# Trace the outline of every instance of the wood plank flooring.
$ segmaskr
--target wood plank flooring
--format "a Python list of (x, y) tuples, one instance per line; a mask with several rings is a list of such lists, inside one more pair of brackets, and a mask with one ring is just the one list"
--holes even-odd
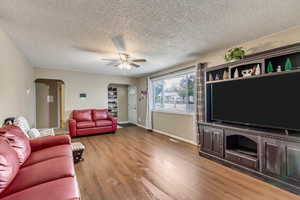
[(295, 195), (259, 180), (199, 156), (195, 146), (181, 142), (177, 143), (171, 142), (168, 137), (156, 133), (150, 132), (138, 127), (119, 128), (116, 134), (111, 134), (90, 136), (73, 139), (73, 141), (80, 141), (85, 145), (86, 149), (84, 153), (85, 160), (75, 165), (75, 167), (80, 188), (82, 200), (226, 200), (300, 200), (300, 196)]

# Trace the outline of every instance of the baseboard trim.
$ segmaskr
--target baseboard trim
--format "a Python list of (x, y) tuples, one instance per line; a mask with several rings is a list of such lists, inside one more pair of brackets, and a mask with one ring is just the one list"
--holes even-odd
[(126, 124), (130, 122), (128, 121), (120, 121), (116, 123), (120, 124)]
[(146, 129), (148, 129), (146, 127), (138, 123), (133, 123), (139, 127)]
[(191, 140), (186, 139), (178, 136), (173, 135), (173, 134), (162, 131), (161, 130), (153, 129), (153, 131), (160, 134), (165, 135), (178, 140), (194, 145), (197, 146), (199, 145), (195, 142)]

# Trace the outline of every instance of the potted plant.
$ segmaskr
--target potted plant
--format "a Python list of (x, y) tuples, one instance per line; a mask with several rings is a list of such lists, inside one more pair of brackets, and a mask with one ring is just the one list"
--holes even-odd
[(225, 60), (228, 61), (235, 61), (241, 59), (245, 56), (245, 49), (244, 51), (242, 47), (235, 47), (237, 48), (233, 48), (229, 50), (228, 51), (225, 55)]

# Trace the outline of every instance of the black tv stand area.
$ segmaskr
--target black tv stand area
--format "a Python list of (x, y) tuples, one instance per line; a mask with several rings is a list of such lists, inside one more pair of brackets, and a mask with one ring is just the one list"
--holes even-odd
[(294, 136), (286, 135), (281, 132), (275, 132), (267, 131), (262, 129), (246, 128), (239, 126), (218, 123), (200, 122), (200, 138), (201, 144), (199, 154), (205, 157), (219, 162), (225, 165), (242, 171), (287, 190), (300, 195), (300, 136)]
[[(199, 122), (199, 132), (200, 144), (199, 153), (200, 155), (228, 166), (237, 169), (294, 193), (300, 194), (300, 132), (280, 129), (276, 129), (258, 128), (253, 126), (232, 124), (215, 121), (212, 119), (225, 119), (214, 116), (214, 109), (222, 108), (222, 104), (213, 105), (212, 101), (217, 90), (217, 85), (236, 83), (259, 81), (267, 78), (269, 79), (278, 77), (282, 75), (286, 76), (290, 76), (294, 73), (300, 73), (300, 43), (245, 56), (243, 59), (237, 61), (225, 63), (221, 65), (204, 69), (202, 82), (203, 86), (203, 91), (199, 95), (201, 102), (204, 102), (200, 114), (200, 119), (205, 122)], [(280, 66), (284, 66), (287, 60), (291, 61), (293, 66), (291, 70)], [(274, 115), (283, 115), (280, 110), (274, 106)], [(243, 73), (250, 70), (257, 72), (246, 76)], [(220, 102), (226, 106), (226, 98), (222, 99), (219, 94)], [(269, 70), (271, 63), (277, 70)], [(227, 92), (226, 91), (221, 95), (229, 95), (233, 93)], [(241, 119), (240, 122), (245, 122), (245, 119)], [(242, 90), (236, 90), (240, 92), (244, 94)], [(281, 127), (290, 127), (288, 126), (278, 126)], [(258, 125), (264, 123), (256, 123)]]

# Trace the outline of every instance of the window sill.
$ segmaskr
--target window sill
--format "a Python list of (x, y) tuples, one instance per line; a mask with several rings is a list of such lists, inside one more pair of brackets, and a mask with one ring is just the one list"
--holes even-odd
[(196, 114), (194, 113), (189, 113), (185, 112), (175, 111), (161, 110), (152, 110), (152, 112), (164, 113), (168, 114), (172, 114), (185, 115), (193, 116)]

